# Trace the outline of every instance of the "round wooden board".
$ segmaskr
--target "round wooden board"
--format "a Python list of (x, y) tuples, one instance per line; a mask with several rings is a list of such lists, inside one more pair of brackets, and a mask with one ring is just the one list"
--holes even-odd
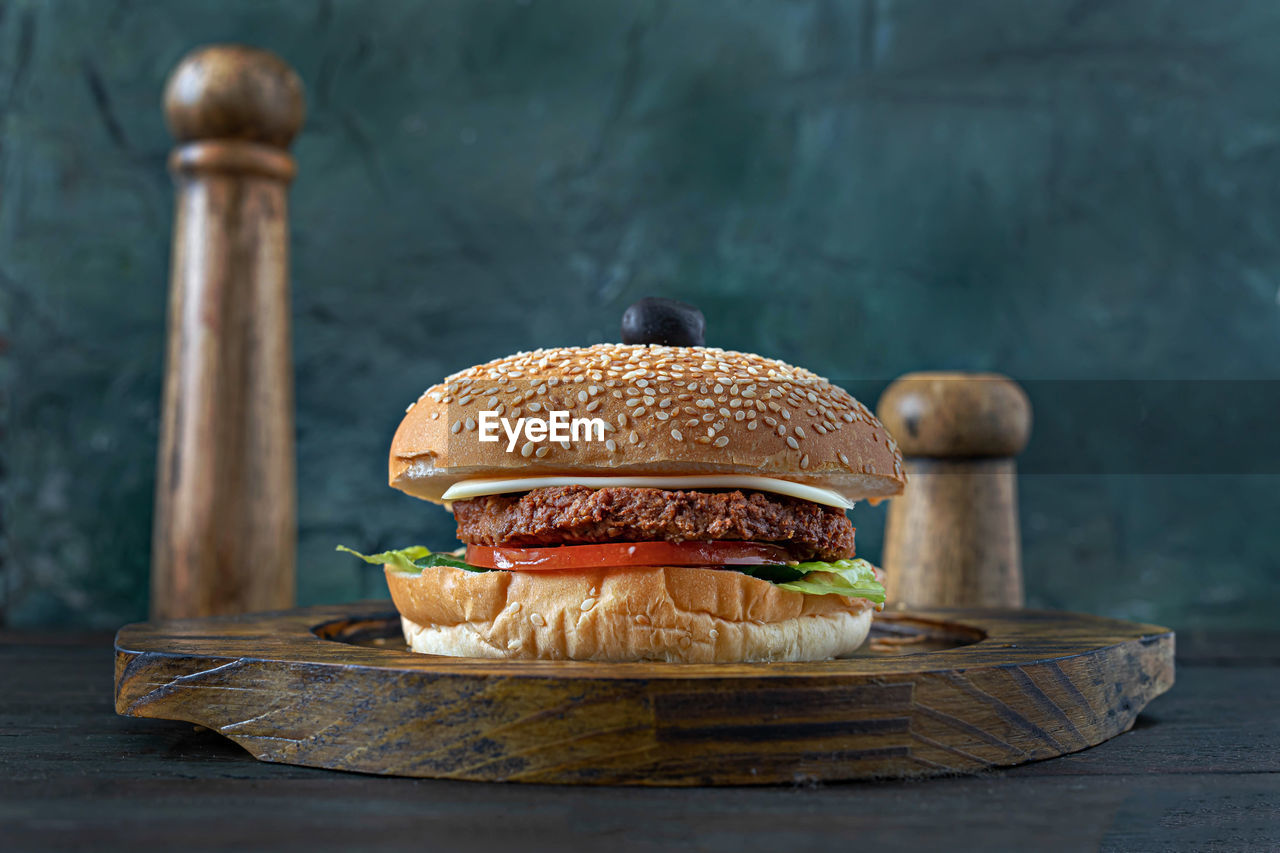
[(261, 760), (379, 774), (476, 780), (588, 784), (713, 785), (908, 777), (969, 772), (1052, 757), (1090, 747), (1129, 729), (1142, 707), (1173, 684), (1174, 635), (1165, 628), (1069, 613), (1039, 611), (967, 610), (880, 614), (867, 647), (855, 658), (825, 662), (709, 665), (502, 661), (418, 655), (405, 651), (396, 615), (384, 601), (236, 617), (135, 624), (121, 629), (116, 638), (116, 708), (125, 715), (190, 721), (221, 732)]

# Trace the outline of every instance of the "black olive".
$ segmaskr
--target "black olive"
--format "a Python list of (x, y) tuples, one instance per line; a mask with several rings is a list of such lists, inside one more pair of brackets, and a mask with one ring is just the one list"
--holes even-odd
[(675, 300), (657, 297), (647, 297), (632, 304), (623, 315), (621, 329), (623, 344), (656, 344), (672, 346), (703, 346), (705, 342), (705, 317), (695, 306)]

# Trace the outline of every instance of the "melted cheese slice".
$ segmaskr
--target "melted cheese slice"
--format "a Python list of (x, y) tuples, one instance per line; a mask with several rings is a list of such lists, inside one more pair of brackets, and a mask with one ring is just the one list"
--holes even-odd
[(580, 485), (591, 488), (628, 487), (671, 489), (744, 489), (774, 493), (842, 509), (851, 509), (855, 503), (833, 490), (779, 479), (749, 475), (702, 475), (698, 476), (570, 477), (551, 476), (504, 479), (480, 479), (464, 480), (451, 485), (442, 496), (444, 503), (495, 494), (526, 491), (541, 488)]

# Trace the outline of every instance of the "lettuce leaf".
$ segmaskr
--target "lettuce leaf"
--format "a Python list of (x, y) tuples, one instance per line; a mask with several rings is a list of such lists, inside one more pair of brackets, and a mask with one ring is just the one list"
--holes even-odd
[[(873, 567), (864, 559), (829, 561), (812, 561), (789, 565), (782, 564), (726, 567), (750, 576), (773, 583), (781, 588), (800, 593), (816, 595), (836, 594), (867, 599), (880, 604), (885, 600), (885, 588), (876, 580)], [(446, 566), (479, 573), (492, 570), (470, 565), (459, 557), (446, 552), (432, 552), (424, 546), (416, 546), (370, 555), (365, 555), (341, 545), (336, 550), (351, 554), (369, 563), (381, 565), (390, 564), (400, 571), (414, 573), (431, 566)]]
[(749, 576), (776, 584), (780, 584), (799, 580), (805, 576), (806, 572), (799, 570), (797, 566), (782, 564), (766, 564), (762, 565), (737, 565), (727, 567)]
[(380, 565), (390, 564), (400, 571), (411, 573), (418, 573), (424, 568), (435, 566), (446, 566), (479, 573), (488, 572), (490, 569), (473, 566), (456, 556), (443, 552), (432, 552), (424, 546), (414, 546), (372, 555), (365, 555), (344, 546), (338, 545), (336, 550), (349, 553), (369, 563)]
[(803, 593), (819, 595), (836, 594), (867, 599), (878, 604), (885, 601), (885, 591), (883, 585), (876, 580), (873, 567), (864, 559), (842, 560), (831, 562), (816, 561), (802, 562), (791, 568), (804, 573), (799, 579), (776, 583), (781, 588)]

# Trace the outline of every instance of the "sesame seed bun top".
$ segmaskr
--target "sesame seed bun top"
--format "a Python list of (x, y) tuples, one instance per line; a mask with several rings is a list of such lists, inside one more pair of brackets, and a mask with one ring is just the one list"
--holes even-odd
[[(872, 413), (849, 394), (809, 371), (757, 355), (703, 347), (601, 344), (519, 353), (463, 370), (429, 389), (409, 408), (392, 441), (389, 463), (390, 485), (415, 496), (439, 503), (447, 487), (461, 480), (561, 475), (626, 476), (737, 474), (764, 476), (829, 488), (852, 500), (898, 495), (906, 482), (898, 446)], [(569, 418), (599, 418), (605, 422), (604, 441), (530, 441), (522, 434), (512, 449), (501, 426), (494, 442), (480, 442), (480, 416), (487, 410), (515, 425), (517, 417), (546, 419), (551, 411), (566, 411)]]

